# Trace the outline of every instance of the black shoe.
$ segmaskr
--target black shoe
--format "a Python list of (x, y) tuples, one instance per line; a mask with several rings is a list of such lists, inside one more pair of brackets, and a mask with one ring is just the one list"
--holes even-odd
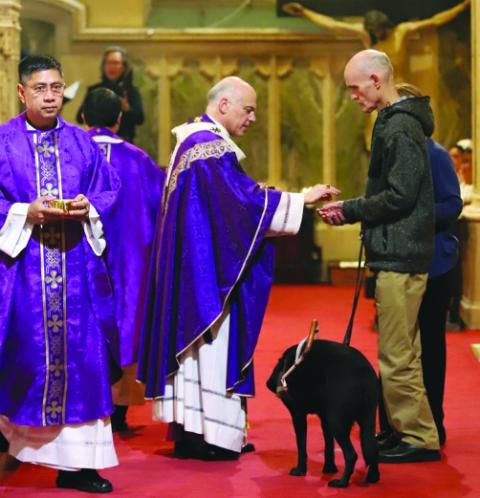
[(390, 429), (386, 430), (381, 430), (381, 431), (376, 433), (375, 435), (375, 439), (379, 442), (388, 438), (393, 434), (393, 431)]
[(207, 443), (201, 450), (196, 457), (202, 460), (211, 461), (227, 461), (236, 460), (240, 457), (240, 453), (210, 444)]
[(387, 450), (393, 448), (398, 445), (401, 440), (399, 435), (391, 431), (385, 431), (376, 434), (375, 437), (379, 451)]
[(173, 455), (175, 458), (182, 459), (194, 458), (195, 450), (191, 443), (189, 439), (183, 439), (181, 440), (175, 441)]
[(433, 449), (428, 449), (420, 447), (401, 441), (394, 447), (387, 450), (381, 450), (379, 453), (379, 457), (378, 461), (382, 463), (405, 463), (422, 462), (437, 461), (441, 459), (440, 451)]
[(95, 469), (82, 469), (79, 471), (59, 471), (56, 481), (56, 486), (59, 488), (72, 489), (92, 493), (108, 493), (113, 491), (113, 486), (109, 481), (101, 477)]
[(247, 443), (242, 447), (241, 452), (241, 454), (248, 453), (256, 451), (256, 449), (253, 443)]
[(2, 433), (0, 431), (0, 452), (8, 452), (9, 448), (9, 444), (8, 440), (4, 437)]

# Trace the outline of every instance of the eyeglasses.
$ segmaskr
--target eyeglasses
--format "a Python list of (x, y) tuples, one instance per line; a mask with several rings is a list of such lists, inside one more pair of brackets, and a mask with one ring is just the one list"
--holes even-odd
[(52, 83), (51, 85), (43, 84), (39, 84), (32, 86), (26, 85), (26, 84), (22, 86), (29, 88), (35, 96), (41, 96), (46, 95), (49, 89), (53, 95), (60, 95), (64, 92), (65, 84), (63, 83)]

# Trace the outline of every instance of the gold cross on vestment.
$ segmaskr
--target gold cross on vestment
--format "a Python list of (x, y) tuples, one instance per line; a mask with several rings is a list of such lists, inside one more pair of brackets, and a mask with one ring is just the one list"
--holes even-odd
[(52, 418), (57, 418), (57, 417), (62, 411), (62, 407), (60, 406), (58, 406), (58, 402), (53, 400), (50, 406), (47, 406), (46, 411), (47, 414), (51, 415)]

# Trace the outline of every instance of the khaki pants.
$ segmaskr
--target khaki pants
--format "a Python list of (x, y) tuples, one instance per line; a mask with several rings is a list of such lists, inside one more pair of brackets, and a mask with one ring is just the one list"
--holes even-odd
[(379, 323), (378, 361), (381, 374), (384, 400), (387, 417), (392, 428), (402, 435), (402, 441), (421, 447), (432, 449), (439, 449), (438, 433), (435, 426), (423, 383), (420, 339), (417, 323), (417, 318), (420, 305), (426, 286), (427, 274), (413, 274), (379, 271), (377, 277), (375, 297)]

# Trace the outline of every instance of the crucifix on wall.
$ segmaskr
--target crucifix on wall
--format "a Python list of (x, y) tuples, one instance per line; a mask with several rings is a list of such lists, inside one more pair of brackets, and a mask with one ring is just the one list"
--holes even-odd
[[(398, 80), (405, 80), (407, 72), (407, 43), (409, 35), (430, 27), (438, 27), (447, 23), (456, 17), (470, 5), (470, 0), (466, 0), (442, 11), (438, 11), (439, 5), (451, 3), (450, 0), (421, 2), (402, 2), (403, 11), (399, 11), (397, 6), (398, 2), (381, 2), (383, 11), (370, 8), (380, 2), (373, 0), (353, 1), (349, 0), (337, 1), (332, 0), (292, 2), (284, 0), (278, 0), (278, 7), (285, 13), (292, 16), (302, 17), (311, 21), (323, 28), (339, 35), (353, 35), (358, 37), (362, 42), (365, 48), (375, 48), (388, 54), (394, 66), (396, 75)], [(363, 8), (363, 23), (346, 22), (331, 16), (356, 16)], [(432, 13), (430, 17), (413, 20), (404, 20), (395, 25), (389, 16), (390, 11), (394, 12), (396, 20), (408, 15), (407, 19), (414, 19), (420, 14)]]

